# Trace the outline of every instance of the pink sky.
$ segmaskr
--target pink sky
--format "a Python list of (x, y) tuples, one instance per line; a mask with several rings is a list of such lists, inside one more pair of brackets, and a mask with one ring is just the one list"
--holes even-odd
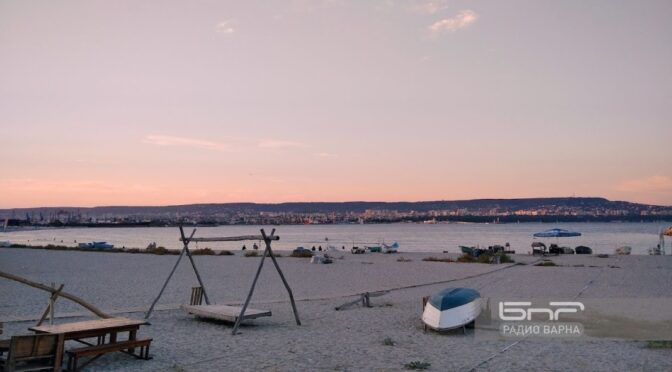
[(567, 196), (601, 196), (614, 199), (672, 206), (672, 124), (672, 23), (672, 2), (648, 1), (645, 7), (632, 1), (556, 2), (520, 1), (357, 1), (199, 2), (69, 1), (31, 2), (12, 0), (0, 3), (0, 126), (2, 133), (0, 187), (0, 208), (47, 206), (146, 205), (247, 201), (258, 202), (367, 200), (380, 201)]

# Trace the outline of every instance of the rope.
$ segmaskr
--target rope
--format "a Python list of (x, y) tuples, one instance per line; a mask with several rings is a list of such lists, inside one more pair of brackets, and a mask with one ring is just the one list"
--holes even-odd
[[(502, 354), (511, 348), (528, 339), (532, 335), (528, 335), (523, 337), (523, 338), (508, 345), (502, 349), (494, 353), (490, 356), (480, 362), (469, 369), (470, 372), (474, 372), (478, 368), (487, 363), (496, 357)], [(608, 267), (608, 265), (603, 266), (596, 276), (587, 282), (585, 286), (571, 299), (575, 300), (581, 296), (603, 273), (604, 269)], [(620, 256), (617, 256), (617, 261), (620, 260)]]

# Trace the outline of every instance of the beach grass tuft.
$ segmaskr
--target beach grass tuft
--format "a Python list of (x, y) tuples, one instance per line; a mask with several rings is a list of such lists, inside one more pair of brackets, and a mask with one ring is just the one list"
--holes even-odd
[(206, 248), (208, 247), (202, 249), (198, 249), (191, 251), (191, 255), (215, 255), (215, 252), (210, 248)]
[(229, 250), (221, 250), (218, 255), (221, 256), (230, 256), (235, 255), (235, 253)]
[(647, 341), (647, 345), (646, 346), (647, 348), (656, 349), (672, 349), (672, 340), (654, 340), (650, 341)]
[(402, 256), (397, 259), (397, 262), (412, 262), (413, 260), (409, 258), (407, 258)]
[(552, 261), (548, 260), (544, 260), (534, 265), (535, 266), (547, 267), (551, 267), (558, 266)]
[(259, 255), (257, 251), (246, 251), (244, 255), (244, 257), (258, 257)]
[(396, 344), (397, 343), (390, 338), (391, 337), (387, 337), (383, 339), (383, 345), (386, 346), (395, 346)]
[(431, 363), (422, 361), (413, 361), (404, 365), (405, 368), (411, 370), (424, 370), (428, 369), (431, 365)]
[(445, 262), (450, 263), (455, 262), (455, 260), (449, 257), (439, 257), (429, 256), (431, 257), (426, 257), (422, 259), (422, 261), (433, 262)]

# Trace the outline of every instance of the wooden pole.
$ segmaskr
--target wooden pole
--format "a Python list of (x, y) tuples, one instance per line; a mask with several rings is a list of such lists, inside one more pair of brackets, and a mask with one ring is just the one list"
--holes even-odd
[[(53, 305), (64, 286), (62, 283), (57, 290), (51, 294), (48, 306), (45, 309), (40, 319), (36, 325), (35, 324), (36, 327), (41, 325), (48, 315), (49, 315)], [(51, 313), (52, 319), (52, 325), (53, 323), (53, 312)]]
[[(77, 303), (83, 307), (90, 311), (99, 317), (107, 319), (113, 317), (110, 315), (105, 313), (99, 309), (80, 298), (74, 295), (62, 291), (58, 293), (60, 296)], [(0, 277), (15, 281), (39, 289), (52, 293), (56, 292), (57, 290), (48, 286), (44, 285), (40, 283), (33, 282), (27, 279), (11, 274), (0, 271)]]
[(261, 232), (273, 263), (276, 268), (283, 283), (288, 292), (290, 299), (291, 304), (297, 325), (301, 325), (297, 309), (295, 303), (292, 291), (288, 283), (285, 278), (283, 273), (278, 264), (272, 250), (271, 245), (271, 239), (270, 238), (274, 236), (275, 229), (272, 230), (270, 237), (267, 237), (264, 230), (261, 228)]
[[(155, 298), (146, 314), (144, 319), (149, 319), (154, 308), (156, 304), (162, 295), (166, 288), (168, 283), (172, 277), (185, 253), (186, 247), (186, 243), (181, 252), (173, 268), (169, 274), (160, 291), (157, 297)], [(196, 230), (195, 228), (190, 237), (193, 237), (194, 234)]]
[(245, 302), (238, 317), (237, 318), (231, 335), (236, 335), (239, 326), (243, 318), (245, 312), (248, 306), (254, 291), (256, 284), (264, 263), (265, 258), (268, 252), (269, 246), (268, 244), (266, 249), (265, 249), (256, 273), (251, 287)]
[(188, 248), (188, 245), (197, 229), (193, 230), (191, 235), (189, 239), (185, 240), (184, 230), (182, 226), (179, 227), (180, 231), (182, 240), (184, 244), (184, 249), (190, 261), (198, 281), (202, 289), (202, 292), (205, 299), (206, 304), (210, 306), (210, 302), (204, 285), (200, 275), (198, 271), (192, 256)]

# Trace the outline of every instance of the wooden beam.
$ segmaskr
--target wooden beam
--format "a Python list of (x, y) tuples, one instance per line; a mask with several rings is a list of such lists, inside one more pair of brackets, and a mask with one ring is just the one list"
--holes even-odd
[(53, 323), (53, 305), (62, 290), (64, 286), (62, 283), (57, 290), (51, 294), (49, 304), (44, 311), (40, 319), (35, 326), (40, 326), (49, 314), (51, 313), (51, 320)]
[[(169, 274), (160, 291), (157, 297), (155, 298), (147, 312), (144, 319), (149, 319), (150, 316), (156, 304), (162, 295), (166, 288), (168, 283), (172, 277), (178, 266), (181, 260), (184, 255), (187, 248), (187, 242), (184, 246), (173, 268)], [(195, 234), (196, 230), (195, 228), (191, 233), (190, 239)]]
[[(74, 295), (73, 295), (63, 291), (59, 292), (59, 296), (66, 298), (80, 305), (93, 313), (98, 316), (105, 319), (112, 318), (112, 316), (105, 313), (96, 307), (92, 305), (80, 298)], [(0, 276), (7, 279), (16, 281), (23, 284), (52, 293), (57, 292), (57, 289), (44, 285), (40, 283), (33, 282), (27, 279), (11, 274), (0, 271)]]
[(295, 319), (297, 325), (301, 325), (297, 309), (295, 303), (292, 291), (288, 283), (285, 278), (283, 273), (278, 264), (272, 250), (271, 245), (271, 240), (270, 238), (274, 236), (275, 230), (276, 229), (272, 229), (271, 236), (267, 236), (262, 228), (261, 232), (273, 263), (276, 268), (281, 279), (285, 287), (288, 292)]
[[(260, 235), (250, 235), (246, 236), (222, 237), (212, 237), (190, 238), (187, 240), (190, 242), (209, 242), (230, 241), (237, 241), (256, 240), (260, 241), (264, 240), (264, 237)], [(280, 238), (279, 236), (271, 236), (270, 239), (278, 241)], [(180, 241), (184, 241), (184, 238), (180, 238)]]
[(207, 305), (210, 305), (209, 296), (208, 298), (207, 292), (202, 280), (199, 272), (197, 268), (189, 250), (188, 245), (191, 241), (191, 239), (196, 231), (196, 229), (193, 230), (191, 235), (189, 239), (186, 239), (184, 233), (183, 228), (184, 227), (180, 226), (181, 239), (184, 244), (184, 249), (189, 259), (194, 271), (198, 281), (202, 289), (205, 300)]

